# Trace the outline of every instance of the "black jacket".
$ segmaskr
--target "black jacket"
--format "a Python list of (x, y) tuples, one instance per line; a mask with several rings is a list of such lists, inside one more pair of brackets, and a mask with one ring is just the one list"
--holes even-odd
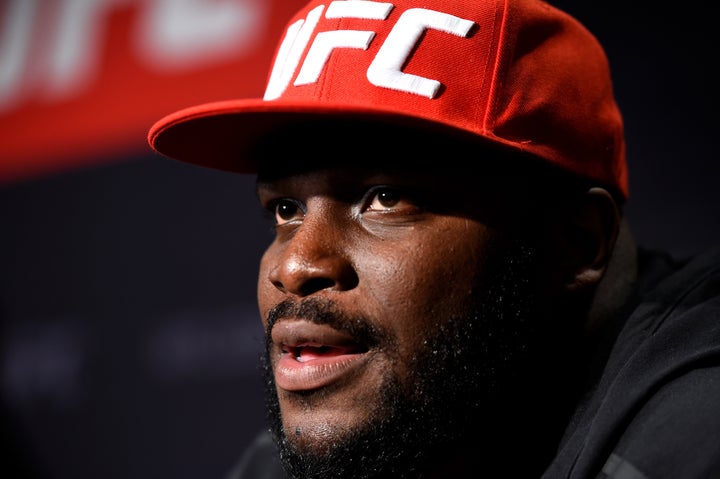
[(607, 359), (599, 370), (595, 382), (577, 408), (557, 455), (544, 475), (544, 479), (579, 478), (652, 479), (720, 479), (720, 249), (715, 249), (686, 262), (678, 263), (663, 254), (641, 252), (639, 292), (630, 314), (619, 325), (617, 333), (605, 349)]

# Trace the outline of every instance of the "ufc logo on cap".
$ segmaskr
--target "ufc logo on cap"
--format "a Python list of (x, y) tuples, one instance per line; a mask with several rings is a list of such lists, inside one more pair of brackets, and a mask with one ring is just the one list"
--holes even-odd
[[(331, 2), (326, 12), (323, 4), (310, 11), (306, 19), (297, 21), (289, 27), (278, 52), (264, 96), (265, 101), (280, 98), (300, 66), (299, 72), (292, 85), (299, 86), (317, 82), (333, 50), (343, 48), (349, 48), (367, 50), (376, 35), (374, 31), (341, 30), (318, 32), (301, 66), (300, 60), (307, 47), (324, 11), (327, 19), (353, 18), (385, 21), (395, 5), (388, 3), (360, 0), (340, 0)], [(425, 29), (433, 29), (460, 37), (467, 38), (475, 23), (449, 14), (427, 9), (413, 8), (402, 13), (367, 70), (366, 75), (369, 82), (376, 86), (423, 96), (433, 100), (442, 86), (440, 81), (402, 72), (402, 67), (420, 40)]]

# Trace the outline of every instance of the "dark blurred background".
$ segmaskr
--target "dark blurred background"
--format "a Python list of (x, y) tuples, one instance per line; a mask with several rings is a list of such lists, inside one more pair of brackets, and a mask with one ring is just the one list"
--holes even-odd
[[(216, 172), (159, 158), (148, 150), (144, 137), (151, 123), (166, 113), (203, 101), (261, 95), (272, 52), (286, 20), (303, 0), (63, 0), (0, 0), (0, 378), (2, 409), (2, 477), (48, 479), (197, 479), (222, 479), (264, 422), (262, 388), (257, 366), (262, 334), (255, 304), (255, 278), (259, 256), (270, 238), (270, 228), (255, 205), (253, 178)], [(716, 25), (718, 8), (642, 1), (556, 1), (552, 2), (581, 19), (606, 47), (616, 83), (616, 95), (625, 116), (632, 194), (626, 210), (640, 243), (683, 257), (720, 243), (720, 164), (716, 153), (718, 90)]]

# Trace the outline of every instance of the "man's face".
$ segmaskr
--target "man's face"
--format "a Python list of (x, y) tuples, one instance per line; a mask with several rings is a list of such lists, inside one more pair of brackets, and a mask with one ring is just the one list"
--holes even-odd
[(270, 409), (284, 462), (299, 477), (371, 477), (377, 471), (396, 474), (422, 464), (425, 454), (471, 433), (482, 416), (493, 414), (486, 409), (495, 390), (519, 364), (534, 325), (527, 318), (532, 305), (532, 252), (495, 221), (509, 214), (502, 202), (491, 204), (500, 182), (489, 178), (479, 182), (462, 173), (402, 173), (363, 169), (346, 170), (326, 168), (289, 174), (260, 175), (258, 185), (259, 200), (276, 220), (276, 236), (261, 260), (258, 287), (259, 306), (267, 334), (267, 365)]

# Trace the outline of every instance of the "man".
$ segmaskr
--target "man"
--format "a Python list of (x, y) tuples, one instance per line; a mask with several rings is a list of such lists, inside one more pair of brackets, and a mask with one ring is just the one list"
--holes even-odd
[(716, 251), (684, 263), (637, 247), (621, 210), (629, 195), (622, 118), (615, 101), (607, 61), (597, 40), (573, 18), (539, 0), (397, 0), (389, 2), (313, 0), (292, 19), (280, 44), (263, 99), (220, 102), (180, 111), (159, 121), (150, 131), (149, 142), (162, 155), (212, 168), (257, 175), (258, 198), (274, 222), (276, 235), (260, 262), (257, 301), (268, 340), (264, 359), (271, 439), (261, 436), (233, 477), (355, 478), (362, 477), (720, 478), (720, 253)]

